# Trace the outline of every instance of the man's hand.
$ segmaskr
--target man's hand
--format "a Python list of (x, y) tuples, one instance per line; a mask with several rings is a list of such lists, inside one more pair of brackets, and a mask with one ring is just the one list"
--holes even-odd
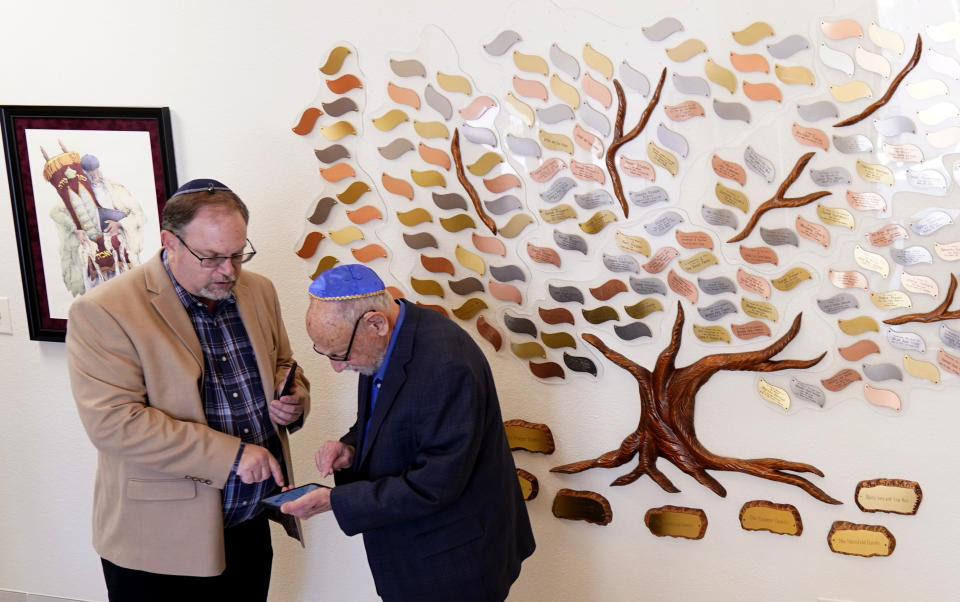
[(339, 441), (331, 441), (327, 440), (315, 454), (315, 459), (316, 465), (322, 477), (329, 476), (333, 471), (349, 467), (352, 463), (353, 458), (355, 451), (354, 447)]
[(106, 220), (107, 228), (106, 226), (105, 233), (113, 236), (117, 236), (121, 232), (122, 228), (119, 222), (111, 220)]
[(268, 411), (271, 418), (275, 423), (282, 425), (288, 425), (298, 420), (303, 413), (305, 402), (305, 397), (295, 380), (288, 395), (284, 395), (268, 403)]
[(282, 470), (278, 462), (266, 448), (251, 444), (245, 444), (237, 470), (237, 474), (243, 483), (249, 484), (264, 481), (272, 475), (278, 486), (284, 486)]
[(306, 519), (323, 512), (329, 511), (331, 508), (330, 500), (331, 490), (325, 487), (321, 487), (303, 495), (295, 500), (284, 503), (280, 508), (281, 512), (296, 516), (302, 519)]

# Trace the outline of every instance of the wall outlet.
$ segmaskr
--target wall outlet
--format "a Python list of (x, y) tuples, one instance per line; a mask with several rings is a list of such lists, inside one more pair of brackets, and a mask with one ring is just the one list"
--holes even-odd
[(5, 334), (13, 334), (12, 328), (11, 313), (9, 299), (5, 297), (0, 297), (0, 333)]

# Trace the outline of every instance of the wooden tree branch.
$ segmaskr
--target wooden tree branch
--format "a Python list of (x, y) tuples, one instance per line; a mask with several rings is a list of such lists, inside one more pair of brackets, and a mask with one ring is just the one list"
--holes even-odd
[(618, 352), (610, 348), (597, 336), (588, 333), (584, 333), (580, 335), (583, 340), (593, 346), (612, 362), (632, 374), (638, 381), (649, 380), (650, 376), (650, 372), (645, 368), (627, 358)]
[(897, 325), (913, 322), (929, 323), (960, 318), (960, 310), (947, 311), (947, 308), (952, 304), (958, 284), (956, 275), (951, 274), (950, 284), (944, 301), (934, 309), (929, 312), (907, 314), (884, 320), (884, 324)]
[(807, 368), (817, 363), (824, 357), (825, 353), (816, 358), (809, 360), (790, 360), (768, 361), (783, 350), (798, 334), (802, 320), (802, 313), (796, 316), (787, 332), (768, 346), (759, 350), (733, 353), (722, 353), (705, 356), (696, 362), (678, 370), (676, 378), (686, 379), (691, 378), (697, 381), (705, 382), (711, 376), (720, 370), (729, 371), (761, 371), (766, 372), (782, 370), (792, 368)]
[(455, 167), (456, 174), (459, 182), (463, 186), (471, 200), (476, 211), (482, 221), (488, 228), (492, 234), (496, 235), (497, 229), (495, 222), (485, 211), (476, 190), (466, 176), (464, 169), (459, 141), (459, 130), (455, 128), (451, 143), (451, 152)]
[(621, 205), (625, 219), (629, 214), (629, 209), (620, 178), (616, 165), (616, 154), (620, 147), (637, 137), (648, 123), (653, 110), (659, 101), (666, 75), (666, 67), (662, 71), (657, 87), (651, 99), (638, 122), (631, 131), (623, 135), (623, 129), (626, 112), (626, 98), (621, 84), (617, 79), (613, 80), (618, 102), (618, 108), (614, 127), (613, 140), (607, 150), (605, 158), (605, 163), (610, 176), (615, 195)]
[(730, 243), (742, 240), (749, 236), (757, 224), (761, 216), (768, 211), (779, 208), (794, 208), (804, 206), (821, 198), (830, 195), (830, 191), (819, 191), (799, 197), (785, 198), (785, 194), (787, 190), (797, 179), (815, 153), (809, 152), (800, 157), (779, 188), (775, 195), (759, 206), (753, 213), (742, 231), (728, 240)]
[(875, 102), (868, 106), (865, 110), (858, 114), (834, 124), (834, 127), (842, 127), (858, 123), (875, 112), (877, 110), (888, 103), (906, 75), (918, 64), (922, 51), (922, 39), (918, 33), (913, 54), (907, 64), (892, 81), (885, 94)]

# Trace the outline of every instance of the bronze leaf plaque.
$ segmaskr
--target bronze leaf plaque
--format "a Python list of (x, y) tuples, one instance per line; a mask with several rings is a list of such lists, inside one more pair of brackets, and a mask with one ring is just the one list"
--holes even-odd
[(607, 499), (595, 492), (573, 490), (564, 488), (558, 491), (553, 502), (552, 511), (557, 518), (573, 520), (581, 520), (600, 525), (608, 525), (612, 520), (612, 510)]
[(504, 421), (508, 443), (511, 450), (524, 450), (537, 453), (552, 454), (555, 450), (555, 446), (552, 433), (547, 425), (540, 423), (532, 423), (518, 419)]
[(679, 507), (668, 505), (648, 510), (645, 515), (644, 521), (650, 532), (659, 537), (668, 536), (692, 539), (700, 539), (704, 536), (707, 526), (707, 517), (702, 509)]
[(922, 490), (917, 482), (898, 479), (874, 479), (858, 483), (855, 493), (855, 500), (858, 507), (865, 512), (887, 512), (910, 515), (915, 515), (922, 500)]
[(828, 543), (831, 550), (836, 553), (861, 556), (866, 557), (891, 555), (895, 549), (896, 541), (893, 535), (883, 526), (873, 525), (856, 524), (843, 521), (835, 521), (832, 526), (828, 535)]
[(742, 506), (739, 517), (742, 528), (746, 530), (761, 531), (768, 531), (772, 533), (798, 536), (802, 534), (803, 527), (800, 515), (795, 506), (788, 504), (778, 504), (764, 500), (756, 500), (747, 502)]

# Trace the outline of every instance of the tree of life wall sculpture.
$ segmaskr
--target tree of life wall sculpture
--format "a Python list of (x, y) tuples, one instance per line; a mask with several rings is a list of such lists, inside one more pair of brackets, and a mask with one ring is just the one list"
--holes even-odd
[[(899, 416), (904, 395), (960, 373), (960, 333), (944, 323), (960, 313), (950, 309), (957, 285), (947, 263), (960, 260), (960, 208), (950, 199), (960, 191), (960, 109), (948, 99), (960, 96), (957, 25), (930, 23), (904, 32), (882, 19), (810, 16), (814, 26), (797, 33), (758, 20), (735, 31), (693, 31), (700, 20), (668, 17), (634, 32), (615, 31), (605, 22), (531, 1), (515, 4), (504, 17), (509, 27), (488, 34), (480, 48), (462, 49), (438, 27), (427, 27), (414, 51), (389, 53), (382, 68), (388, 81), (366, 81), (356, 49), (340, 43), (326, 57), (320, 91), (293, 131), (313, 143), (323, 190), (312, 203), (297, 250), (312, 276), (343, 260), (368, 263), (388, 280), (392, 293), (444, 313), (478, 336), (487, 354), (510, 357), (542, 384), (605, 384), (610, 362), (636, 379), (638, 394), (616, 399), (641, 414), (617, 448), (594, 458), (554, 467), (559, 474), (638, 464), (612, 483), (623, 486), (646, 474), (665, 491), (679, 491), (657, 460), (662, 458), (721, 497), (727, 492), (711, 471), (733, 471), (795, 486), (828, 505), (841, 503), (808, 476), (825, 474), (800, 458), (734, 458), (706, 449), (693, 426), (698, 394), (717, 371), (753, 372), (754, 398), (783, 414), (827, 410), (850, 399), (886, 416)], [(565, 490), (564, 510), (595, 524), (609, 524), (612, 506), (596, 492)], [(551, 444), (515, 448), (554, 454), (550, 428), (521, 420), (507, 429)], [(524, 470), (527, 492), (538, 491), (537, 475)], [(695, 515), (682, 509), (659, 523)], [(520, 24), (539, 23), (526, 34)]]
[(797, 315), (787, 333), (766, 347), (757, 351), (708, 355), (685, 367), (676, 367), (675, 362), (681, 342), (684, 319), (683, 307), (678, 302), (677, 315), (669, 342), (660, 354), (652, 371), (647, 369), (608, 347), (599, 337), (589, 334), (583, 335), (584, 340), (598, 349), (609, 360), (630, 373), (637, 381), (642, 411), (637, 429), (625, 438), (619, 447), (594, 459), (571, 463), (553, 468), (553, 472), (574, 473), (597, 467), (611, 468), (623, 465), (637, 455), (638, 467), (614, 480), (612, 486), (627, 485), (647, 473), (666, 492), (680, 491), (656, 466), (657, 457), (663, 457), (718, 495), (725, 496), (727, 490), (707, 470), (736, 471), (766, 479), (796, 485), (820, 501), (832, 504), (841, 503), (808, 480), (791, 472), (813, 473), (822, 477), (823, 473), (812, 465), (773, 458), (741, 459), (720, 456), (709, 451), (697, 439), (694, 424), (694, 415), (697, 391), (717, 372), (722, 370), (737, 371), (772, 372), (793, 369), (805, 369), (817, 364), (826, 354), (807, 360), (773, 360), (799, 333), (802, 317)]

